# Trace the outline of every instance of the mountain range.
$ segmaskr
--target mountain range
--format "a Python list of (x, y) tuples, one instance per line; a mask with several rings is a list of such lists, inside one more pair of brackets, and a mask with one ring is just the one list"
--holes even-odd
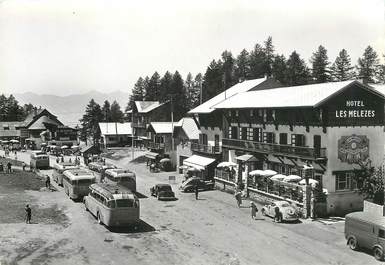
[(109, 93), (104, 93), (97, 91), (90, 91), (83, 94), (74, 94), (66, 96), (59, 96), (47, 94), (37, 94), (32, 92), (28, 92), (17, 94), (13, 94), (18, 101), (22, 105), (30, 103), (37, 107), (45, 108), (53, 114), (57, 116), (59, 120), (66, 125), (73, 126), (80, 124), (79, 119), (81, 119), (90, 100), (93, 99), (102, 106), (105, 100), (108, 100), (111, 104), (115, 99), (119, 104), (123, 112), (129, 99), (129, 93), (120, 91), (116, 91)]

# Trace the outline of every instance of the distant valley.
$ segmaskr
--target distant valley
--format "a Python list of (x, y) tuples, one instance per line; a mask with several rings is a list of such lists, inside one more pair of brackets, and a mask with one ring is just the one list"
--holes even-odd
[(115, 99), (119, 104), (123, 112), (129, 99), (129, 93), (120, 91), (116, 91), (109, 93), (103, 93), (96, 91), (91, 91), (84, 94), (76, 94), (65, 96), (58, 96), (46, 94), (42, 95), (30, 92), (18, 94), (13, 94), (20, 104), (24, 105), (25, 104), (30, 103), (38, 107), (46, 108), (55, 115), (66, 125), (73, 126), (80, 124), (79, 119), (81, 119), (85, 111), (86, 106), (92, 98), (99, 104), (102, 106), (104, 101), (108, 100), (111, 104)]

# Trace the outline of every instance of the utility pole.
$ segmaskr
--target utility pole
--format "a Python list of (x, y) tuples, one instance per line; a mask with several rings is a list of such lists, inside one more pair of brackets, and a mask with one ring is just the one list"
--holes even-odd
[(131, 108), (132, 116), (131, 114), (132, 122), (131, 120), (132, 136), (132, 144), (131, 142), (132, 146), (132, 156), (131, 160), (135, 159), (134, 158), (134, 125), (133, 127), (134, 121), (134, 115), (133, 108)]
[(174, 136), (173, 132), (174, 128), (173, 121), (173, 114), (174, 110), (173, 103), (173, 98), (174, 94), (171, 94), (171, 117), (172, 133), (172, 137), (171, 139), (172, 145), (171, 149), (173, 153), (174, 149)]

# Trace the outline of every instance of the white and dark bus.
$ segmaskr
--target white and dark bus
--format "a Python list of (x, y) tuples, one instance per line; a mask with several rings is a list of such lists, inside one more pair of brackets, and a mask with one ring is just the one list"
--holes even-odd
[(78, 169), (79, 167), (73, 163), (69, 162), (58, 162), (60, 163), (55, 163), (53, 166), (53, 170), (54, 168), (52, 175), (53, 180), (58, 183), (59, 186), (63, 186), (63, 174), (65, 170), (74, 169)]
[(84, 169), (68, 169), (70, 170), (65, 170), (63, 174), (63, 182), (64, 192), (72, 199), (79, 199), (83, 197), (88, 194), (89, 188), (91, 184), (95, 183), (96, 178), (95, 177), (92, 172), (89, 171)]
[(139, 222), (140, 218), (140, 207), (138, 198), (133, 192), (122, 186), (114, 184), (100, 183), (90, 185), (88, 196), (83, 197), (86, 210), (91, 212), (97, 219), (99, 224), (103, 224), (110, 227), (131, 225)]
[(105, 170), (104, 177), (104, 182), (107, 183), (115, 184), (123, 186), (130, 190), (135, 192), (136, 190), (136, 177), (135, 173), (127, 169), (117, 168), (113, 169), (109, 169)]

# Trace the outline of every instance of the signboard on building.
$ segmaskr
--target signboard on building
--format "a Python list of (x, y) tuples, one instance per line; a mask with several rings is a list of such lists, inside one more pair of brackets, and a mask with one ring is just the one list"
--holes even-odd
[(350, 136), (342, 136), (338, 141), (338, 158), (343, 162), (350, 164), (362, 162), (369, 158), (369, 139), (364, 135), (356, 135), (354, 134)]

